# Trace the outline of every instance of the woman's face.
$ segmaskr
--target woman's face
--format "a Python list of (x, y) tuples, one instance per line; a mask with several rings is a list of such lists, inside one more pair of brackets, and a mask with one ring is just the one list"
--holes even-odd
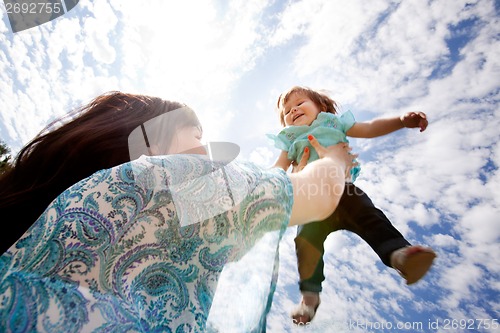
[(177, 129), (176, 133), (173, 138), (169, 148), (167, 154), (197, 154), (208, 155), (207, 151), (202, 142), (202, 133), (201, 129), (197, 126), (188, 126)]

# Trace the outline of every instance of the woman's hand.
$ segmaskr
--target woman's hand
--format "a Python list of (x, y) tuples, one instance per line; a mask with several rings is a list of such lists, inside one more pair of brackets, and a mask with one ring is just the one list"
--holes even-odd
[(353, 161), (356, 156), (350, 153), (350, 147), (345, 143), (340, 143), (326, 148), (319, 144), (315, 138), (310, 136), (309, 140), (318, 153), (319, 159), (306, 165), (308, 156), (302, 159), (294, 169), (290, 177), (293, 186), (294, 200), (289, 225), (302, 224), (314, 221), (319, 221), (324, 219), (331, 215), (336, 208), (344, 191), (346, 176), (350, 174), (350, 169), (357, 164)]
[[(346, 179), (350, 179), (350, 169), (358, 165), (360, 163), (354, 162), (355, 158), (359, 155), (355, 154), (351, 154), (352, 148), (346, 143), (339, 143), (335, 145), (327, 147), (323, 147), (311, 134), (309, 140), (311, 144), (318, 153), (320, 158), (327, 157), (327, 156), (336, 158), (344, 161), (346, 168)], [(298, 172), (304, 169), (308, 162), (310, 155), (310, 151), (308, 147), (306, 147), (299, 163), (293, 162), (292, 165), (292, 173)]]
[(304, 150), (303, 154), (299, 163), (298, 163), (295, 161), (292, 162), (292, 173), (295, 173), (300, 171), (306, 166), (310, 156), (310, 151), (308, 147), (307, 146)]

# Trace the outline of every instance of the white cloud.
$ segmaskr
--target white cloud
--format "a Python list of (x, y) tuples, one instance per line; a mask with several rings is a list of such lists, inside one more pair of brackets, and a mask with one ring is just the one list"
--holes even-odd
[[(225, 8), (207, 1), (194, 5), (187, 2), (177, 3), (153, 2), (142, 4), (117, 2), (97, 3), (81, 1), (72, 13), (80, 18), (61, 19), (12, 37), (12, 46), (4, 49), (13, 61), (15, 77), (22, 85), (33, 84), (38, 87), (44, 87), (45, 94), (55, 101), (52, 108), (45, 104), (4, 111), (1, 116), (10, 120), (23, 133), (23, 123), (17, 121), (22, 113), (36, 113), (41, 119), (33, 128), (15, 139), (8, 133), (6, 141), (20, 140), (13, 144), (18, 147), (26, 142), (48, 121), (50, 113), (62, 114), (76, 104), (87, 101), (92, 97), (106, 91), (119, 89), (155, 95), (187, 103), (195, 108), (204, 122), (204, 128), (207, 138), (214, 140), (223, 139), (221, 134), (233, 118), (234, 110), (227, 106), (227, 96), (231, 95), (239, 76), (254, 67), (254, 59), (261, 54), (259, 14), (268, 4), (264, 1), (253, 1), (242, 6), (230, 5)], [(28, 57), (28, 48), (34, 55), (33, 60)], [(11, 94), (2, 96), (2, 100), (10, 99)], [(22, 89), (20, 85), (10, 84), (18, 89)], [(31, 36), (36, 36), (37, 40), (31, 40)], [(43, 50), (44, 44), (48, 51)]]
[(257, 148), (253, 150), (250, 154), (250, 158), (249, 160), (254, 163), (263, 167), (267, 167), (271, 166), (274, 162), (272, 159), (273, 155), (273, 153), (269, 148), (265, 147), (257, 147)]
[[(280, 128), (273, 111), (275, 99), (282, 90), (296, 84), (328, 89), (346, 109), (351, 108), (357, 119), (421, 110), (428, 114), (431, 126), (423, 133), (410, 129), (376, 140), (353, 140), (356, 150), (361, 152), (362, 174), (357, 183), (387, 215), (398, 229), (413, 242), (425, 242), (434, 247), (439, 255), (429, 276), (410, 289), (394, 271), (382, 265), (372, 250), (358, 238), (346, 232), (335, 233), (325, 242), (328, 278), (324, 285), (320, 309), (311, 330), (330, 333), (333, 324), (340, 331), (366, 331), (362, 329), (347, 330), (346, 325), (351, 318), (375, 321), (409, 320), (414, 313), (430, 317), (445, 314), (452, 319), (474, 315), (487, 317), (499, 311), (487, 291), (498, 292), (499, 260), (493, 254), (498, 252), (498, 212), (500, 205), (500, 161), (498, 97), (499, 60), (498, 27), (494, 1), (443, 0), (439, 1), (298, 1), (286, 3), (259, 1), (222, 3), (217, 1), (167, 2), (158, 0), (140, 3), (121, 1), (100, 2), (82, 1), (66, 17), (14, 35), (0, 22), (0, 137), (17, 149), (31, 138), (51, 119), (105, 91), (115, 89), (151, 94), (188, 103), (200, 114), (206, 140), (230, 140), (242, 146), (245, 158), (262, 165), (270, 165), (277, 154), (264, 135)], [(287, 316), (299, 298), (293, 237), (296, 228), (289, 228), (280, 246), (281, 265), (278, 285), (268, 323), (270, 332), (297, 331)], [(472, 38), (459, 51), (456, 64), (446, 42), (455, 32), (450, 28), (465, 20), (475, 24), (465, 30)], [(276, 15), (276, 25), (264, 25), (265, 15)], [(284, 9), (282, 13), (267, 12), (281, 5)], [(437, 69), (442, 71), (439, 77), (429, 77)]]

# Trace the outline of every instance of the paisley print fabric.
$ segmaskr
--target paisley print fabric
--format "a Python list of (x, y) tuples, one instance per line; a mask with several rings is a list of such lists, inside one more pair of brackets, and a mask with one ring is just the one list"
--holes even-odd
[[(240, 328), (247, 332), (265, 331), (265, 318), (276, 280), (276, 258), (278, 242), (288, 223), (293, 199), (291, 184), (285, 172), (279, 169), (263, 170), (249, 163), (233, 162), (226, 165), (193, 154), (155, 157), (146, 157), (106, 170), (100, 171), (74, 185), (59, 195), (26, 233), (0, 259), (0, 332), (7, 332), (230, 332), (230, 321), (239, 318)], [(244, 293), (247, 288), (253, 288), (248, 294), (255, 298), (255, 304), (241, 312), (238, 306), (228, 306), (231, 293), (236, 289)], [(218, 280), (223, 271), (229, 275), (218, 286)], [(254, 251), (259, 259), (252, 259)], [(248, 264), (247, 260), (259, 265)]]

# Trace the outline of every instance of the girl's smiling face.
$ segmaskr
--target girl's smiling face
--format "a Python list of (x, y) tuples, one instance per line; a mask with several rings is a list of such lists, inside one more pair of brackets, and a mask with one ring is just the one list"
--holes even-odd
[(284, 121), (286, 126), (293, 126), (310, 125), (316, 119), (318, 115), (321, 111), (317, 105), (308, 97), (304, 94), (298, 93), (293, 93), (283, 105), (283, 111)]

